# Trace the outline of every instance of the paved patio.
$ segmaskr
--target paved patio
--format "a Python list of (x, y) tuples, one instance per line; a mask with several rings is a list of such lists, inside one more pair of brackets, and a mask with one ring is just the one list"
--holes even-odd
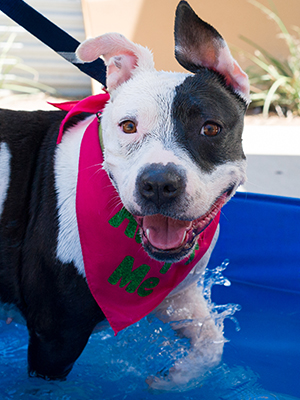
[(281, 125), (249, 125), (245, 124), (243, 144), (248, 163), (247, 174), (248, 180), (241, 190), (252, 192), (300, 198), (300, 125), (285, 124)]

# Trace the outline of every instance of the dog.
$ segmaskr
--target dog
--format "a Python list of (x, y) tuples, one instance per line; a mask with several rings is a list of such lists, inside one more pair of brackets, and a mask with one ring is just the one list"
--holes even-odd
[[(83, 42), (77, 50), (77, 57), (87, 63), (103, 55), (107, 68), (107, 91), (102, 114), (81, 112), (67, 119), (65, 111), (39, 111), (29, 112), (0, 110), (0, 301), (5, 305), (6, 317), (11, 318), (10, 310), (18, 309), (26, 322), (29, 334), (28, 357), (29, 375), (49, 379), (64, 379), (83, 350), (96, 325), (108, 317), (116, 332), (152, 311), (165, 322), (171, 322), (177, 333), (190, 339), (191, 353), (176, 363), (168, 375), (149, 378), (149, 385), (161, 388), (162, 381), (169, 381), (169, 387), (187, 382), (220, 362), (224, 343), (222, 330), (215, 326), (197, 283), (206, 266), (218, 236), (218, 216), (221, 208), (233, 195), (246, 178), (246, 162), (242, 147), (243, 120), (249, 101), (249, 85), (247, 76), (232, 57), (223, 37), (210, 25), (200, 19), (185, 0), (177, 6), (175, 21), (175, 57), (188, 72), (176, 73), (155, 70), (151, 51), (114, 32)], [(101, 142), (103, 162), (94, 161), (92, 153), (100, 147), (93, 135), (94, 143), (86, 139), (88, 165), (79, 166), (85, 133), (92, 124), (96, 125), (101, 121)], [(123, 294), (146, 302), (138, 312), (135, 304), (123, 304)], [(100, 202), (108, 210), (110, 227), (102, 229)], [(138, 248), (133, 258), (123, 243), (123, 237)], [(115, 237), (117, 228), (126, 219), (129, 231)], [(102, 287), (103, 276), (107, 275), (108, 263), (113, 263), (106, 288)], [(97, 271), (86, 269), (94, 260), (98, 263)], [(140, 268), (133, 267), (134, 257), (140, 257)], [(104, 189), (91, 193), (100, 180)], [(78, 185), (83, 187), (80, 199), (76, 200)], [(168, 288), (161, 294), (158, 289), (161, 282)], [(200, 236), (209, 229), (208, 243)], [(63, 128), (61, 143), (57, 143), (58, 131)], [(159, 301), (151, 302), (151, 296), (157, 292)], [(152, 276), (152, 262), (159, 270)], [(94, 246), (92, 259), (88, 245)], [(88, 204), (93, 195), (96, 205)], [(78, 211), (80, 201), (83, 215)], [(183, 320), (194, 321), (186, 325)], [(125, 253), (119, 254), (123, 245)]]

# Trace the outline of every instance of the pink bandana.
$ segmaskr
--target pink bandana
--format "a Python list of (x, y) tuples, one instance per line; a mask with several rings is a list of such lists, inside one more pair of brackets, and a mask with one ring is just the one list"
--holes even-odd
[[(81, 144), (76, 199), (76, 207), (78, 226), (86, 276), (91, 293), (107, 318), (115, 333), (136, 322), (148, 314), (161, 303), (166, 296), (186, 277), (207, 251), (212, 241), (219, 221), (220, 212), (206, 229), (200, 234), (197, 245), (193, 253), (182, 261), (171, 264), (156, 261), (149, 257), (142, 247), (137, 224), (133, 217), (121, 204), (120, 199), (107, 174), (102, 167), (103, 158), (99, 140), (99, 124), (96, 117), (86, 130)], [(108, 99), (106, 95), (98, 95), (98, 112)], [(72, 115), (81, 108), (80, 101), (71, 111)], [(94, 112), (94, 101), (96, 96), (92, 96), (93, 100), (90, 112)], [(84, 111), (87, 111), (88, 97), (84, 105)]]

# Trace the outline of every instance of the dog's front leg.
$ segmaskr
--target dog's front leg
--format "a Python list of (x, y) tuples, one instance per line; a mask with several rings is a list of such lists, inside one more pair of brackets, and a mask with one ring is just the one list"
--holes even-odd
[(186, 290), (172, 296), (168, 296), (159, 306), (155, 311), (156, 316), (164, 322), (169, 323), (178, 335), (189, 338), (191, 347), (187, 356), (176, 361), (174, 366), (165, 377), (155, 377), (148, 380), (148, 382), (153, 389), (166, 390), (172, 390), (179, 386), (182, 391), (183, 387), (189, 388), (196, 379), (198, 382), (200, 377), (220, 362), (222, 356), (224, 341), (222, 327), (217, 327), (211, 315), (202, 293), (202, 287), (198, 287), (197, 284), (191, 284)]
[(49, 380), (64, 380), (72, 368), (74, 363), (80, 355), (86, 345), (93, 328), (93, 324), (89, 320), (88, 313), (84, 319), (84, 316), (77, 315), (75, 310), (73, 315), (65, 313), (63, 307), (52, 317), (49, 312), (46, 316), (40, 314), (33, 322), (32, 318), (28, 320), (29, 341), (28, 352), (28, 369), (30, 377), (40, 377)]
[(53, 263), (52, 267), (40, 262), (38, 268), (31, 268), (28, 272), (23, 274), (23, 294), (25, 306), (23, 311), (27, 324), (29, 334), (28, 361), (29, 374), (49, 380), (64, 380), (83, 350), (96, 324), (104, 319), (104, 315), (93, 298), (83, 277), (78, 274), (72, 265)]

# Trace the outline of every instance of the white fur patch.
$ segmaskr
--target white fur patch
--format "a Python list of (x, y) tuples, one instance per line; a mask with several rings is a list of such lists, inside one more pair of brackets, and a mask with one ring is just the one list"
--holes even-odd
[[(135, 180), (139, 168), (150, 162), (160, 162), (169, 160), (169, 162), (179, 163), (177, 158), (172, 151), (165, 149), (161, 141), (162, 137), (164, 143), (173, 141), (171, 135), (173, 125), (170, 110), (175, 94), (175, 88), (183, 82), (189, 74), (151, 71), (138, 73), (135, 77), (122, 85), (112, 93), (111, 100), (105, 108), (102, 119), (102, 123), (104, 146), (104, 169), (112, 174), (117, 185), (122, 202), (131, 211), (130, 203), (134, 203), (133, 199)], [(127, 119), (137, 121), (137, 133), (128, 135), (121, 130), (119, 123)]]
[(228, 162), (217, 166), (212, 172), (208, 173), (202, 171), (192, 163), (190, 164), (186, 163), (185, 166), (188, 172), (187, 179), (187, 186), (186, 191), (190, 199), (190, 205), (187, 213), (187, 217), (191, 218), (198, 215), (201, 216), (207, 212), (218, 197), (232, 185), (234, 185), (234, 190), (232, 194), (233, 195), (236, 189), (246, 181), (246, 161), (244, 160)]
[(1, 215), (3, 210), (3, 206), (6, 199), (10, 176), (10, 163), (11, 155), (7, 144), (3, 142), (3, 143), (0, 144), (0, 217)]
[(80, 147), (83, 135), (87, 127), (94, 117), (89, 118), (80, 122), (74, 127), (65, 132), (63, 136), (62, 141), (57, 147), (55, 158), (55, 164), (54, 168), (55, 174), (55, 180), (58, 202), (59, 229), (57, 251), (57, 257), (61, 262), (66, 263), (74, 262), (74, 264), (79, 273), (85, 276), (85, 272), (84, 267), (79, 236), (76, 214), (76, 193), (78, 169)]

